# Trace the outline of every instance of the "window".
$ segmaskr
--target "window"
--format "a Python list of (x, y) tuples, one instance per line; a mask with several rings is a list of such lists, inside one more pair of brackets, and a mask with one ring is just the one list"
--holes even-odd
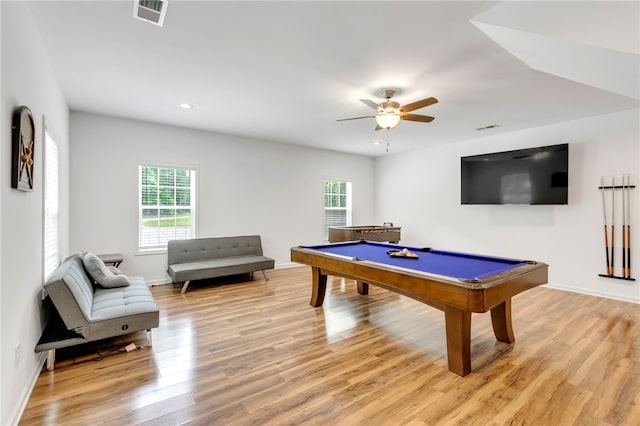
[(139, 165), (139, 195), (139, 240), (138, 247), (140, 251), (159, 250), (166, 250), (168, 240), (196, 238), (195, 222), (195, 195), (196, 173), (195, 169)]
[(324, 237), (328, 240), (328, 228), (335, 226), (347, 226), (351, 225), (351, 182), (330, 180), (324, 180), (324, 187), (325, 220), (324, 233)]
[(58, 147), (55, 141), (47, 131), (45, 125), (44, 136), (45, 142), (44, 146), (45, 156), (44, 178), (45, 182), (44, 201), (45, 210), (44, 221), (44, 252), (43, 256), (44, 262), (44, 279), (47, 280), (59, 264), (59, 244), (58, 231), (59, 225), (58, 221), (59, 213), (59, 162)]

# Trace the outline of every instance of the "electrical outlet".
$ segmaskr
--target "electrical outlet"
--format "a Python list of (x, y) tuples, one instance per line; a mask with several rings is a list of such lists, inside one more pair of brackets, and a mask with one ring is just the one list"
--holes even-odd
[(20, 343), (21, 342), (18, 342), (15, 347), (14, 362), (15, 360), (15, 367), (18, 367), (20, 363), (21, 348)]

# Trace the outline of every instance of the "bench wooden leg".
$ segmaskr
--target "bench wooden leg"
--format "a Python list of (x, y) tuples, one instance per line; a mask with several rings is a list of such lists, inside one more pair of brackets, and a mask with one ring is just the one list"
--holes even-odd
[(189, 285), (190, 281), (191, 280), (186, 280), (183, 285), (181, 292), (181, 294), (184, 294), (186, 291)]
[(49, 371), (53, 371), (55, 366), (55, 349), (51, 349), (47, 351), (46, 365), (46, 369)]
[(150, 348), (152, 345), (152, 336), (151, 329), (147, 329), (146, 332), (147, 342), (147, 344)]
[(264, 277), (265, 281), (268, 281), (269, 280), (267, 276), (265, 271), (263, 270), (261, 271)]

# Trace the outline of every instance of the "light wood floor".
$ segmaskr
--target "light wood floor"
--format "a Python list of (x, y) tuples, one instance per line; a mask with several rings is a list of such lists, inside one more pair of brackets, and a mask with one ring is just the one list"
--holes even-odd
[[(301, 267), (271, 271), (268, 283), (257, 273), (255, 281), (203, 286), (194, 282), (184, 296), (178, 286), (165, 285), (152, 288), (161, 310), (160, 328), (153, 330), (153, 347), (128, 352), (114, 352), (103, 358), (95, 354), (95, 347), (59, 354), (55, 372), (42, 371), (20, 424), (93, 425), (176, 424), (250, 425), (313, 424), (330, 425), (639, 425), (640, 416), (640, 305), (541, 288), (534, 289), (513, 298), (515, 345), (495, 341), (488, 313), (472, 315), (472, 373), (463, 378), (447, 371), (443, 313), (413, 300), (373, 286), (368, 297), (357, 294), (354, 282), (330, 277), (328, 296), (322, 309), (309, 307), (311, 269)], [(102, 353), (125, 342), (145, 343), (144, 332), (100, 344)]]

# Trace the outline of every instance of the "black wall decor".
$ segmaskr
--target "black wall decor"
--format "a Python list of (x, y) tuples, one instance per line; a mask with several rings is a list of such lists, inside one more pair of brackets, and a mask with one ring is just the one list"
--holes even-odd
[(11, 183), (12, 187), (22, 191), (30, 192), (33, 190), (34, 168), (35, 130), (32, 114), (29, 108), (25, 106), (19, 106), (13, 111), (12, 128), (12, 178)]

